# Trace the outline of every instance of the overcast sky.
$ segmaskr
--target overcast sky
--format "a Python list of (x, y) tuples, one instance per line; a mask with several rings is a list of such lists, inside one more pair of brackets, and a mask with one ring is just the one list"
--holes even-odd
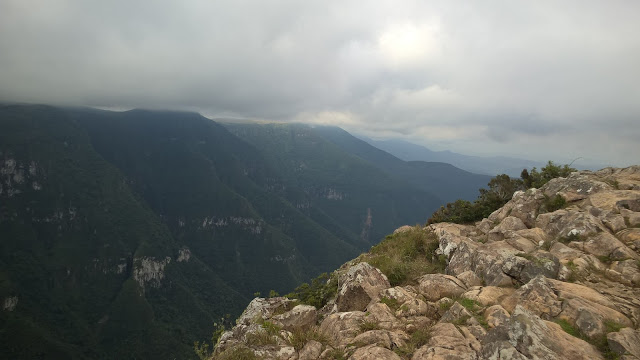
[(136, 107), (195, 110), (209, 117), (224, 116), (331, 124), (372, 137), (400, 137), (436, 150), (447, 149), (472, 155), (503, 154), (538, 160), (569, 160), (576, 157), (616, 165), (640, 164), (640, 1), (506, 1), (403, 1), (343, 0), (333, 1), (201, 0), (197, 1), (73, 0), (1, 0), (0, 5), (0, 100), (91, 106), (124, 109)]

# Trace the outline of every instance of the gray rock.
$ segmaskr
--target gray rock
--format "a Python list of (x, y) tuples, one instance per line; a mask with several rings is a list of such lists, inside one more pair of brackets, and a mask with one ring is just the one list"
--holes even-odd
[(429, 301), (436, 301), (444, 297), (455, 297), (460, 295), (466, 291), (466, 287), (463, 282), (453, 276), (441, 274), (426, 274), (418, 279), (418, 291)]
[(626, 354), (634, 356), (640, 360), (640, 331), (629, 328), (624, 328), (617, 332), (612, 332), (607, 335), (607, 341), (610, 349), (617, 354), (621, 356)]
[(273, 316), (272, 318), (273, 322), (280, 326), (287, 331), (306, 330), (315, 325), (317, 320), (317, 311), (314, 306), (304, 305), (297, 305), (291, 310), (282, 314)]
[[(482, 340), (483, 350), (482, 354), (484, 358), (498, 359), (503, 354), (508, 357), (508, 354), (515, 355), (514, 349), (526, 358), (535, 359), (602, 359), (602, 356), (597, 349), (590, 344), (563, 331), (561, 327), (555, 323), (544, 320), (520, 306), (516, 306), (507, 324), (496, 327), (490, 330)], [(516, 355), (516, 358), (523, 358)]]
[(378, 300), (380, 291), (390, 287), (390, 284), (386, 276), (379, 270), (365, 262), (362, 262), (350, 268), (345, 274), (340, 277), (341, 287), (336, 300), (337, 308), (339, 312), (354, 311), (363, 311), (371, 301)]

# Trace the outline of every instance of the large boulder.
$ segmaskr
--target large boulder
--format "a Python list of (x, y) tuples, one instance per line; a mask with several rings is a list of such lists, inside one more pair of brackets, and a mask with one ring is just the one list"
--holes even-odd
[(399, 348), (400, 347), (405, 346), (409, 336), (403, 331), (374, 330), (370, 330), (356, 336), (353, 341), (355, 344), (370, 345), (375, 345), (389, 349)]
[(631, 258), (632, 259), (638, 258), (638, 255), (626, 246), (614, 236), (608, 233), (601, 233), (590, 237), (584, 241), (580, 242), (574, 242), (570, 244), (571, 247), (596, 256), (609, 257), (613, 260), (623, 260)]
[(399, 356), (392, 351), (388, 349), (377, 346), (376, 344), (358, 348), (349, 358), (351, 360), (377, 360), (381, 359), (396, 360), (402, 360)]
[(487, 219), (491, 222), (500, 222), (507, 217), (510, 216), (520, 219), (529, 229), (534, 226), (539, 207), (543, 202), (545, 198), (541, 190), (533, 188), (526, 191), (518, 191), (514, 193), (511, 200), (501, 208), (493, 212)]
[(501, 304), (508, 312), (513, 312), (516, 306), (520, 306), (532, 313), (545, 319), (551, 319), (558, 315), (562, 310), (562, 301), (554, 291), (554, 289), (544, 276), (539, 276), (522, 286), (509, 296), (503, 299)]
[(499, 303), (502, 299), (510, 295), (515, 291), (513, 288), (509, 288), (489, 286), (479, 287), (470, 290), (462, 294), (462, 298), (473, 300), (477, 302), (483, 306), (487, 306)]
[(587, 360), (604, 359), (599, 351), (593, 346), (585, 341), (566, 333), (558, 324), (544, 320), (520, 306), (516, 306), (507, 323), (493, 328), (487, 334), (482, 340), (483, 349), (482, 354), (485, 359), (502, 359), (506, 358), (523, 359), (582, 359)]
[(359, 334), (361, 325), (365, 320), (365, 313), (360, 311), (355, 311), (351, 312), (345, 312), (335, 313), (328, 316), (323, 320), (320, 326), (319, 331), (330, 339), (331, 343), (337, 346), (346, 345), (352, 342), (355, 336)]
[(390, 287), (391, 286), (386, 276), (378, 269), (365, 262), (362, 262), (349, 268), (347, 272), (340, 277), (340, 284), (342, 284), (336, 300), (337, 309), (339, 312), (356, 311), (364, 311), (371, 302), (378, 299), (380, 291)]
[(593, 176), (591, 172), (574, 172), (566, 178), (556, 178), (551, 180), (541, 188), (544, 194), (548, 197), (552, 197), (558, 195), (562, 196), (567, 202), (575, 201), (584, 199), (596, 193), (607, 190), (613, 190), (613, 187), (605, 182), (600, 180)]
[(624, 328), (617, 332), (612, 332), (607, 335), (607, 341), (610, 349), (619, 356), (628, 355), (633, 356), (637, 359), (640, 359), (640, 331), (629, 328)]
[(418, 291), (429, 301), (436, 301), (444, 297), (457, 297), (467, 290), (463, 282), (453, 276), (441, 274), (426, 274), (419, 278), (418, 279)]
[(524, 224), (522, 220), (516, 217), (512, 216), (506, 216), (498, 225), (488, 232), (488, 241), (499, 241), (504, 239), (509, 233), (521, 230), (527, 229), (526, 225)]
[(474, 360), (478, 359), (478, 354), (472, 348), (469, 341), (452, 323), (438, 323), (432, 327), (431, 332), (432, 335), (427, 344), (418, 349), (413, 355), (412, 360), (430, 360), (447, 359)]
[(532, 279), (540, 275), (550, 278), (556, 278), (560, 267), (560, 261), (552, 254), (542, 250), (528, 254), (519, 254), (506, 259), (502, 267), (502, 271), (506, 274), (516, 279), (521, 283), (527, 283)]
[(299, 352), (298, 356), (298, 360), (315, 360), (319, 358), (322, 352), (323, 346), (320, 342), (313, 340), (309, 340)]
[(315, 325), (317, 320), (317, 311), (314, 306), (306, 305), (297, 305), (291, 310), (282, 314), (276, 315), (272, 317), (272, 321), (287, 331), (306, 330)]

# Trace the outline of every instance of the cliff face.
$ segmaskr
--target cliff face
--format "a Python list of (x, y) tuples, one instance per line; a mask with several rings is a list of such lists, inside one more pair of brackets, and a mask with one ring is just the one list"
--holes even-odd
[(374, 260), (373, 254), (365, 254), (336, 270), (331, 276), (337, 280), (336, 297), (320, 309), (285, 298), (254, 299), (232, 329), (223, 334), (215, 350), (214, 358), (319, 359), (602, 359), (608, 358), (640, 359), (640, 165), (623, 169), (606, 168), (597, 172), (576, 172), (565, 178), (554, 179), (541, 188), (516, 193), (508, 204), (473, 226), (441, 223), (422, 228), (404, 227), (384, 241), (391, 244), (405, 234), (423, 233), (437, 241), (428, 253), (419, 255), (447, 263), (443, 273), (427, 273), (395, 286), (383, 272), (368, 264)]

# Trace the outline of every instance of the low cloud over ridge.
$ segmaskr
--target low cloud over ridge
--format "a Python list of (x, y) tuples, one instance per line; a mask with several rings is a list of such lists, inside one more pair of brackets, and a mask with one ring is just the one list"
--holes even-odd
[(446, 148), (472, 154), (509, 154), (543, 160), (581, 157), (615, 165), (635, 164), (640, 150), (640, 37), (640, 25), (637, 21), (640, 5), (637, 1), (490, 2), (410, 1), (214, 1), (169, 2), (165, 1), (120, 1), (11, 0), (0, 2), (0, 100), (124, 108), (137, 107), (197, 110), (208, 116), (227, 116), (333, 124), (371, 136), (401, 137), (438, 149)]

